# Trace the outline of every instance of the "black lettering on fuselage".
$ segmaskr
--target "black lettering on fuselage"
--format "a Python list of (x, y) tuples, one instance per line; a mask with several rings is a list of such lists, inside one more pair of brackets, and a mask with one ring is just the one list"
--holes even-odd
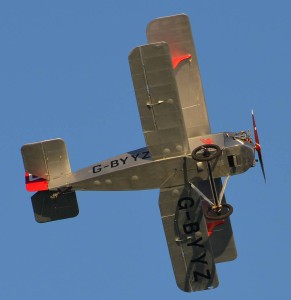
[(150, 154), (149, 151), (144, 151), (143, 153), (142, 151), (142, 156), (143, 154), (142, 159), (149, 159), (150, 158)]
[(120, 160), (123, 164), (124, 166), (128, 158), (127, 156), (123, 159), (124, 158), (120, 158)]
[(112, 161), (111, 162), (111, 168), (113, 168), (119, 166), (119, 161), (118, 160), (114, 160)]
[(93, 166), (92, 170), (94, 174), (97, 173), (101, 172), (103, 169), (108, 167), (113, 168), (120, 166), (124, 166), (131, 161), (137, 162), (138, 158), (143, 160), (151, 158), (150, 153), (149, 151), (141, 151), (143, 152), (139, 152), (129, 155), (131, 156), (127, 156), (109, 161), (107, 163), (104, 167), (100, 164), (95, 166)]
[(97, 165), (93, 167), (93, 173), (99, 173), (102, 169), (101, 165)]
[(131, 157), (135, 160), (133, 161), (137, 161), (137, 159), (139, 155), (139, 153), (138, 153), (135, 155), (132, 154)]

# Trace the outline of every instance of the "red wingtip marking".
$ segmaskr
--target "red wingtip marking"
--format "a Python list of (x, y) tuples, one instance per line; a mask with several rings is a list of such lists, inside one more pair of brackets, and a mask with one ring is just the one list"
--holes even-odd
[(186, 55), (173, 56), (172, 59), (172, 64), (174, 69), (183, 61), (187, 59), (190, 59), (192, 57), (191, 54), (184, 54)]
[(208, 236), (211, 236), (212, 235), (215, 228), (220, 225), (225, 223), (224, 219), (219, 221), (207, 223), (208, 232)]
[(27, 191), (32, 192), (37, 191), (41, 191), (48, 190), (48, 184), (47, 180), (33, 175), (26, 172), (25, 175), (25, 182)]

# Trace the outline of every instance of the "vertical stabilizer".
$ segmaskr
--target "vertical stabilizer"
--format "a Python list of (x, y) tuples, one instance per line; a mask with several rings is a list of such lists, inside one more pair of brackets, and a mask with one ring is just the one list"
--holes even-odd
[(71, 173), (71, 169), (65, 143), (62, 139), (53, 139), (24, 145), (21, 149), (26, 175), (26, 187), (28, 191), (41, 191), (49, 189), (49, 182), (52, 180), (64, 177), (64, 186), (66, 183), (66, 176)]

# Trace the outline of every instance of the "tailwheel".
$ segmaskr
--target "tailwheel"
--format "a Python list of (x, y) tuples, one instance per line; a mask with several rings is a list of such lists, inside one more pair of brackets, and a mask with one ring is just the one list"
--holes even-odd
[(207, 219), (214, 220), (222, 220), (227, 218), (231, 215), (233, 211), (233, 207), (229, 204), (225, 204), (227, 203), (216, 206), (216, 205), (209, 206), (205, 212), (205, 216)]
[(204, 144), (206, 145), (202, 145), (196, 148), (192, 151), (192, 158), (197, 161), (210, 161), (220, 156), (222, 152), (221, 148), (217, 145), (213, 144)]

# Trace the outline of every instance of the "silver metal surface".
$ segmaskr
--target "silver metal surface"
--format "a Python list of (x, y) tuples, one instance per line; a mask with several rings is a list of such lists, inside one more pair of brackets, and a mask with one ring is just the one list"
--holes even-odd
[[(154, 20), (148, 25), (147, 32), (148, 41), (152, 44), (136, 47), (129, 55), (130, 68), (144, 135), (147, 147), (128, 152), (92, 165), (72, 173), (64, 140), (57, 139), (24, 145), (21, 150), (26, 172), (47, 180), (48, 186), (34, 189), (37, 193), (32, 198), (34, 210), (37, 216), (37, 220), (43, 222), (76, 216), (78, 212), (75, 190), (106, 191), (160, 189), (159, 205), (168, 246), (177, 283), (180, 289), (187, 292), (203, 290), (217, 287), (218, 281), (215, 267), (215, 263), (233, 260), (237, 255), (229, 216), (223, 220), (214, 220), (205, 219), (204, 215), (215, 195), (220, 195), (218, 200), (225, 204), (224, 190), (229, 176), (243, 173), (254, 165), (255, 146), (248, 137), (237, 133), (225, 133), (211, 134), (197, 59), (189, 21), (187, 15), (178, 15)], [(193, 160), (191, 153), (213, 143), (220, 152), (211, 161)], [(212, 194), (208, 178), (211, 178), (211, 187), (218, 193)], [(222, 185), (221, 177), (226, 177), (225, 185)]]
[[(104, 161), (97, 163), (61, 178), (57, 178), (49, 181), (49, 189), (71, 187), (75, 190), (102, 190), (106, 191), (115, 190), (135, 190), (164, 188), (183, 184), (185, 173), (187, 174), (188, 181), (194, 182), (208, 180), (208, 173), (206, 163), (195, 162), (190, 155), (184, 156), (178, 156), (165, 159), (153, 160), (147, 148), (143, 148), (131, 151)], [(226, 134), (207, 135), (207, 139), (211, 139), (217, 142), (223, 150), (220, 157), (211, 162), (211, 166), (214, 178), (218, 178), (230, 175), (240, 174), (253, 166), (254, 155), (254, 151), (251, 147), (226, 136)], [(236, 155), (238, 163), (235, 167), (229, 165), (229, 161), (228, 157), (233, 157), (231, 156)], [(201, 145), (202, 141), (198, 138), (191, 140), (192, 145)]]
[(147, 31), (148, 43), (154, 43), (163, 41), (168, 43), (172, 58), (175, 58), (187, 54), (191, 54), (191, 58), (180, 63), (175, 69), (175, 74), (185, 123), (187, 131), (187, 135), (189, 138), (210, 133), (210, 125), (208, 120), (208, 116), (201, 79), (196, 52), (192, 35), (190, 21), (187, 15), (183, 14), (155, 19), (148, 24)]
[(173, 69), (168, 45), (165, 43), (157, 43), (138, 47), (132, 50), (129, 56), (129, 62), (141, 121), (146, 143), (153, 159), (158, 159), (189, 154), (189, 149), (185, 125), (183, 119), (180, 101)]
[(218, 202), (220, 206), (222, 203), (223, 196), (225, 195), (225, 191), (228, 181), (230, 177), (229, 174), (225, 179), (224, 181), (220, 192)]
[(188, 292), (198, 291), (217, 287), (218, 283), (212, 251), (202, 207), (199, 197), (190, 187), (187, 182), (185, 185), (166, 189), (161, 189), (159, 203), (163, 225), (166, 236), (169, 251), (176, 280), (178, 287), (182, 290)]
[[(48, 180), (52, 180), (63, 177), (71, 173), (70, 165), (65, 143), (62, 139), (54, 139), (52, 140), (48, 140), (36, 143), (26, 144), (21, 149), (25, 170), (27, 172), (34, 175)], [(65, 180), (61, 183), (64, 184)]]

